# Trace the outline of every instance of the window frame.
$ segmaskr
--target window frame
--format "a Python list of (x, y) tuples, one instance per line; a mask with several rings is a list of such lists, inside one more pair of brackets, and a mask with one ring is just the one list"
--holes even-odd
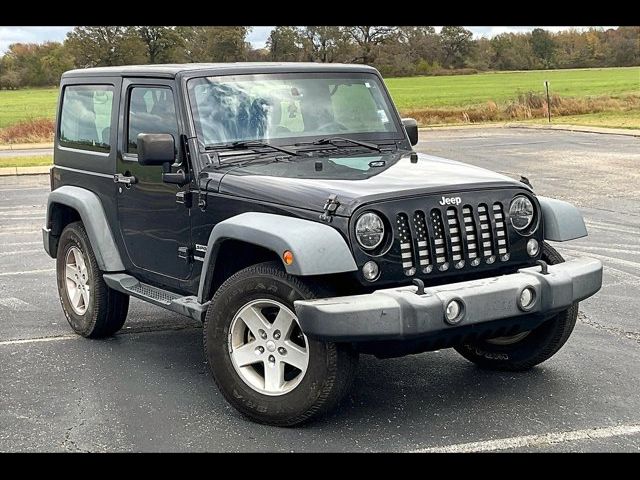
[[(272, 71), (240, 72), (211, 72), (205, 71), (184, 78), (183, 85), (186, 102), (186, 107), (194, 136), (196, 136), (200, 152), (205, 153), (202, 130), (200, 120), (196, 114), (198, 109), (194, 96), (194, 86), (197, 82), (207, 78), (252, 77), (265, 75), (282, 76), (290, 76), (294, 78), (300, 78), (318, 76), (328, 78), (371, 78), (377, 83), (382, 95), (387, 101), (391, 121), (395, 128), (395, 132), (368, 132), (348, 133), (348, 137), (359, 140), (377, 142), (391, 141), (399, 142), (407, 139), (401, 118), (381, 76), (371, 71), (356, 71), (329, 70), (325, 71)], [(310, 135), (272, 138), (268, 140), (275, 145), (290, 145), (292, 140), (311, 142), (327, 136), (327, 134)]]
[(138, 78), (134, 79), (124, 79), (129, 80), (123, 92), (123, 99), (122, 126), (119, 144), (122, 161), (138, 163), (138, 154), (134, 153), (128, 152), (129, 126), (131, 95), (135, 88), (145, 88), (150, 89), (155, 88), (168, 89), (171, 93), (173, 99), (176, 119), (177, 134), (179, 138), (175, 138), (177, 155), (174, 165), (181, 165), (183, 161), (182, 149), (180, 144), (181, 130), (181, 123), (179, 110), (179, 106), (177, 100), (176, 90), (173, 83), (169, 82), (165, 83), (156, 79), (151, 79)]
[[(75, 152), (103, 157), (109, 157), (115, 150), (112, 140), (113, 134), (114, 123), (117, 124), (117, 121), (114, 122), (114, 111), (117, 111), (117, 90), (115, 85), (109, 83), (99, 82), (91, 83), (68, 83), (63, 85), (60, 98), (59, 115), (59, 120), (56, 121), (56, 139), (57, 148), (64, 151)], [(105, 91), (111, 91), (112, 94), (110, 118), (110, 123), (109, 128), (111, 129), (109, 143), (109, 151), (102, 151), (92, 150), (88, 148), (82, 148), (82, 146), (70, 146), (63, 141), (61, 135), (61, 131), (64, 108), (67, 92), (71, 88), (75, 88), (88, 90), (93, 87), (102, 87), (101, 89)]]

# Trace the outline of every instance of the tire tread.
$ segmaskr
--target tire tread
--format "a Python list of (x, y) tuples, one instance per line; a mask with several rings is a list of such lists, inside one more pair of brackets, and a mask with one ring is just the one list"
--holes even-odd
[[(323, 385), (322, 390), (312, 405), (299, 414), (292, 417), (282, 418), (274, 418), (262, 415), (254, 411), (249, 411), (240, 404), (230, 395), (225, 387), (214, 373), (211, 362), (207, 362), (211, 370), (214, 381), (217, 387), (228, 402), (236, 407), (240, 412), (254, 420), (271, 425), (283, 427), (295, 426), (327, 413), (338, 405), (347, 393), (355, 376), (359, 356), (351, 349), (334, 343), (326, 343), (328, 363), (327, 367), (328, 373)], [(239, 282), (251, 277), (259, 276), (274, 277), (288, 283), (303, 294), (304, 298), (316, 298), (315, 290), (297, 277), (290, 275), (283, 271), (278, 262), (264, 262), (246, 268), (229, 277), (214, 294), (206, 316), (203, 331), (205, 355), (208, 359), (208, 352), (209, 348), (207, 331), (211, 322), (218, 321), (214, 316), (214, 306)]]

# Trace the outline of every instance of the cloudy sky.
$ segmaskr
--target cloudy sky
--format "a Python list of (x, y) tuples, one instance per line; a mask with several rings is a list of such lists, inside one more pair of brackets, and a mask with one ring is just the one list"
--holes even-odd
[[(0, 54), (4, 53), (10, 44), (18, 42), (25, 42), (63, 41), (67, 32), (68, 32), (74, 27), (0, 27)], [(476, 37), (491, 37), (498, 34), (506, 32), (520, 32), (529, 31), (537, 27), (501, 27), (465, 27), (473, 32)], [(254, 48), (263, 48), (270, 32), (273, 27), (266, 26), (254, 27), (248, 37)], [(540, 27), (551, 31), (555, 31), (567, 29), (572, 27)], [(574, 27), (580, 29), (588, 27)], [(436, 31), (440, 28), (436, 26)]]

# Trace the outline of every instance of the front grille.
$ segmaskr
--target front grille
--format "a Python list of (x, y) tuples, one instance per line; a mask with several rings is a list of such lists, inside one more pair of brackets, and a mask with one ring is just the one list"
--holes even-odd
[(489, 265), (499, 262), (506, 262), (510, 259), (509, 243), (504, 209), (502, 203), (496, 202), (492, 204), (482, 203), (475, 205), (450, 206), (445, 208), (433, 208), (429, 211), (418, 210), (398, 213), (396, 218), (397, 230), (397, 239), (400, 243), (400, 250), (403, 270), (406, 276), (412, 276), (418, 271), (425, 275), (435, 270), (442, 272), (462, 269), (466, 266), (472, 268), (485, 264)]

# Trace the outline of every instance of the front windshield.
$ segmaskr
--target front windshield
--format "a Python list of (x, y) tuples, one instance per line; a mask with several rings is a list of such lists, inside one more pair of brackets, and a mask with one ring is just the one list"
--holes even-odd
[(269, 141), (273, 139), (289, 139), (293, 142), (299, 141), (301, 137), (324, 137), (334, 135), (373, 140), (399, 137), (399, 129), (387, 97), (376, 75), (364, 73), (306, 73), (302, 74), (269, 74), (204, 77), (191, 79), (188, 83), (189, 99), (198, 136), (205, 145), (227, 144), (231, 142), (256, 141)]

